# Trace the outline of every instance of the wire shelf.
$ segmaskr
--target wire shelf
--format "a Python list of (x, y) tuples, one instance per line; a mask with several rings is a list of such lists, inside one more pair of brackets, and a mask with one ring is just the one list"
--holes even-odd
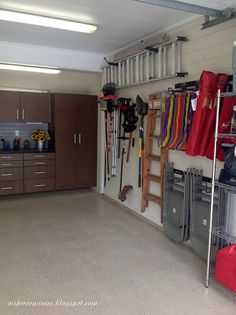
[(236, 300), (236, 293), (233, 292), (227, 288), (222, 284), (220, 283), (212, 276), (210, 279), (215, 287), (216, 287), (232, 298), (235, 300)]
[[(224, 248), (225, 243), (229, 243), (226, 245), (236, 244), (236, 237), (231, 235), (225, 231), (225, 228), (221, 226), (213, 227), (214, 205), (214, 200), (212, 197), (211, 200), (210, 214), (209, 233), (208, 250), (207, 261), (206, 282), (205, 286), (208, 287), (209, 278), (211, 278), (212, 282), (219, 288), (230, 296), (236, 298), (236, 293), (231, 291), (223, 285), (219, 283), (212, 277), (210, 277), (211, 259), (211, 252), (212, 236), (218, 237), (217, 243), (222, 245)], [(220, 103), (222, 97), (236, 97), (236, 91), (224, 93), (222, 93), (218, 89), (217, 98), (216, 114), (215, 123), (214, 146), (214, 156), (212, 164), (212, 193), (214, 194), (216, 187), (221, 187), (227, 192), (232, 192), (236, 193), (236, 187), (232, 186), (233, 185), (222, 184), (216, 181), (216, 167), (217, 162), (216, 158), (217, 148), (217, 140), (221, 138), (236, 138), (236, 134), (226, 133), (218, 133), (220, 112)], [(227, 208), (226, 211), (227, 214)]]
[(225, 232), (224, 227), (213, 227), (212, 230), (212, 234), (221, 238), (225, 240), (229, 243), (232, 244), (236, 244), (236, 237), (229, 234), (230, 233)]
[(236, 136), (236, 134), (229, 133), (223, 134), (225, 133), (217, 133), (215, 136), (218, 138), (235, 138)]
[(236, 194), (236, 186), (234, 186), (226, 184), (221, 183), (217, 181), (216, 183), (215, 181), (215, 185), (224, 189), (231, 192), (235, 192)]
[(220, 93), (220, 97), (232, 97), (236, 96), (236, 91), (232, 92)]

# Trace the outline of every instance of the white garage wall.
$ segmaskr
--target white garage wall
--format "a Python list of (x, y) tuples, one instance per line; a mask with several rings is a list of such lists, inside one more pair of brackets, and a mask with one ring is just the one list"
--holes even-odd
[[(189, 76), (183, 79), (178, 78), (170, 80), (166, 80), (119, 90), (116, 97), (130, 97), (135, 101), (136, 95), (139, 94), (147, 101), (149, 95), (165, 90), (169, 87), (174, 87), (175, 83), (199, 79), (201, 72), (204, 70), (212, 71), (217, 73), (222, 72), (232, 74), (232, 52), (233, 42), (236, 38), (236, 24), (235, 20), (204, 30), (200, 30), (203, 20), (202, 18), (178, 28), (169, 32), (168, 35), (173, 38), (178, 35), (187, 36), (190, 41), (183, 44), (183, 71), (189, 72)], [(138, 176), (138, 149), (136, 143), (136, 149), (131, 152), (131, 158), (129, 163), (124, 163), (124, 170), (123, 185), (130, 184), (135, 188), (130, 192), (124, 205), (140, 214), (141, 189), (137, 188)], [(211, 176), (211, 161), (205, 158), (195, 157), (188, 157), (182, 152), (175, 152), (173, 151), (169, 153), (169, 160), (174, 162), (176, 168), (183, 169), (190, 167), (202, 168), (205, 176)], [(118, 159), (118, 175), (110, 180), (104, 192), (108, 196), (118, 201), (119, 183), (119, 170), (120, 162)], [(159, 206), (150, 202), (147, 210), (142, 215), (155, 223), (161, 225), (160, 216), (160, 210)], [(104, 151), (104, 133), (102, 128), (100, 132), (101, 139), (100, 143), (101, 147), (100, 154), (100, 178), (99, 182), (101, 191), (102, 186)], [(158, 193), (158, 186), (153, 183), (152, 191)], [(153, 165), (153, 166), (157, 172), (157, 166)], [(219, 162), (218, 168), (222, 167)]]

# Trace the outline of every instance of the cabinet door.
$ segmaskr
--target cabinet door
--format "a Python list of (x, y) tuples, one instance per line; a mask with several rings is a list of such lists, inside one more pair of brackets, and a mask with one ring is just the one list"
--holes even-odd
[(76, 96), (77, 103), (79, 104), (79, 110), (78, 117), (79, 117), (78, 124), (78, 136), (79, 140), (78, 149), (78, 187), (89, 187), (96, 186), (97, 170), (97, 107), (97, 97), (93, 96)]
[(24, 92), (20, 94), (21, 108), (21, 120), (24, 122), (39, 122), (46, 123), (51, 122), (51, 95), (47, 93), (32, 93)]
[(19, 92), (4, 91), (0, 91), (0, 122), (18, 122), (20, 117), (19, 116), (20, 100), (20, 96)]
[(73, 189), (77, 188), (77, 150), (78, 150), (76, 129), (77, 125), (77, 107), (75, 103), (74, 96), (66, 94), (55, 94), (53, 98), (53, 108), (55, 123), (55, 137), (56, 159), (56, 190)]

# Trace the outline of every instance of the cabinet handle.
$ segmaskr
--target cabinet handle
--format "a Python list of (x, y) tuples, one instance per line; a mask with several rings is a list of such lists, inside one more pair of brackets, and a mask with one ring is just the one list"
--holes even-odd
[(9, 173), (8, 173), (1, 174), (2, 177), (13, 176), (13, 174)]
[(44, 155), (34, 155), (35, 158), (44, 158), (46, 156)]
[(83, 143), (82, 142), (82, 137), (80, 133), (79, 135), (79, 144)]
[(2, 163), (1, 166), (12, 166), (12, 163)]
[(77, 142), (77, 135), (75, 133), (73, 136), (73, 141), (75, 145)]
[(47, 172), (43, 171), (35, 171), (35, 174), (38, 174), (36, 175), (41, 174), (45, 174)]
[(46, 163), (44, 162), (36, 162), (33, 164), (38, 165), (44, 165)]
[(22, 120), (26, 119), (25, 118), (25, 111), (26, 110), (22, 109)]
[(11, 186), (7, 186), (9, 187), (2, 187), (1, 190), (12, 190), (14, 188)]
[(45, 187), (47, 185), (43, 184), (35, 184), (34, 187)]
[(12, 159), (12, 156), (2, 156), (1, 159)]
[(18, 121), (19, 119), (19, 109), (17, 109), (16, 112), (16, 117)]

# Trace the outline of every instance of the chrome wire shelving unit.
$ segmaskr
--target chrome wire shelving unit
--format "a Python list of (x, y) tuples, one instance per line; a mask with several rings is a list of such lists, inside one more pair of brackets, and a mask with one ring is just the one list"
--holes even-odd
[(219, 123), (220, 106), (221, 98), (226, 97), (236, 97), (236, 92), (221, 93), (218, 89), (217, 97), (216, 120), (215, 126), (214, 145), (214, 151), (212, 167), (212, 180), (211, 203), (209, 228), (208, 256), (207, 259), (207, 269), (206, 274), (205, 287), (208, 289), (210, 280), (217, 287), (230, 296), (236, 298), (236, 294), (225, 287), (221, 284), (215, 280), (211, 273), (211, 263), (210, 259), (211, 257), (212, 241), (213, 237), (217, 237), (218, 241), (218, 244), (222, 244), (226, 246), (236, 244), (236, 237), (227, 233), (224, 226), (213, 226), (214, 199), (216, 189), (220, 188), (224, 190), (225, 192), (230, 193), (236, 193), (236, 186), (228, 185), (220, 183), (216, 180), (216, 166), (217, 160), (216, 162), (217, 152), (217, 143), (218, 139), (225, 138), (235, 138), (236, 134), (226, 134), (218, 133)]

